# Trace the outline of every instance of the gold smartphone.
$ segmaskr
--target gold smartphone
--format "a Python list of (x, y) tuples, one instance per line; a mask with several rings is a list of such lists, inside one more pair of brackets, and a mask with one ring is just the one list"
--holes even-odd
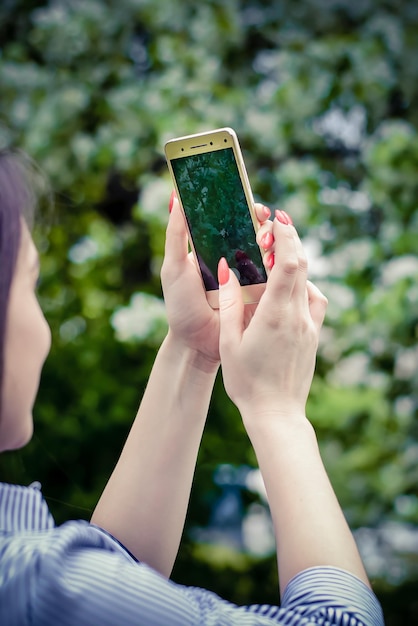
[(257, 220), (255, 214), (253, 197), (236, 133), (231, 128), (222, 128), (207, 132), (173, 139), (165, 144), (165, 154), (180, 204), (186, 219), (190, 244), (200, 271), (209, 304), (214, 308), (219, 307), (218, 292), (217, 268), (220, 257), (225, 257), (231, 269), (236, 275), (241, 285), (244, 303), (257, 303), (264, 291), (267, 275), (263, 264), (262, 253), (256, 241)]

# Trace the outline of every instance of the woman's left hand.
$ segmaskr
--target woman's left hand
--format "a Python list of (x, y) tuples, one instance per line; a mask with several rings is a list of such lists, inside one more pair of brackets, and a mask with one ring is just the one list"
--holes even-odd
[[(188, 253), (188, 238), (184, 219), (179, 205), (178, 198), (174, 197), (172, 208), (166, 235), (165, 254), (161, 272), (161, 277), (169, 324), (171, 334), (186, 347), (194, 351), (205, 362), (205, 366), (217, 368), (220, 362), (219, 347), (219, 312), (211, 308), (207, 301), (200, 274), (193, 257), (192, 253)], [(260, 230), (257, 235), (258, 242), (263, 233), (271, 231), (272, 225), (269, 219), (270, 210), (259, 203), (255, 204), (256, 215), (260, 225)], [(247, 325), (255, 310), (256, 305), (247, 305), (245, 313), (245, 324)], [(271, 254), (265, 254), (265, 263), (268, 271), (268, 262)], [(273, 241), (268, 247), (272, 247)]]
[(275, 253), (276, 262), (250, 327), (245, 328), (243, 321), (243, 305), (237, 279), (224, 260), (219, 265), (221, 286), (220, 293), (220, 314), (221, 325), (220, 342), (224, 385), (229, 396), (238, 407), (244, 420), (247, 415), (252, 424), (259, 414), (265, 413), (275, 421), (283, 414), (287, 420), (292, 415), (305, 417), (305, 407), (314, 371), (319, 334), (325, 315), (327, 300), (315, 286), (307, 280), (307, 260), (299, 237), (287, 215), (277, 211), (272, 230), (277, 246)]

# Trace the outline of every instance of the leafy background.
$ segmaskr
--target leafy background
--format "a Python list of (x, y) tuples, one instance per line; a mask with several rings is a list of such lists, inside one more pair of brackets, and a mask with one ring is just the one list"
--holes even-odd
[[(75, 516), (88, 518), (114, 464), (144, 388), (165, 324), (159, 277), (171, 186), (163, 156), (163, 143), (171, 137), (228, 125), (239, 135), (256, 199), (288, 211), (304, 238), (313, 278), (330, 300), (309, 408), (330, 476), (358, 540), (389, 625), (417, 622), (418, 540), (416, 530), (418, 519), (418, 347), (418, 175), (418, 4), (413, 0), (309, 0), (269, 2), (265, 0), (102, 0), (74, 1), (3, 0), (0, 7), (0, 145), (15, 145), (28, 151), (46, 172), (55, 195), (53, 218), (35, 234), (42, 258), (41, 301), (53, 332), (54, 346), (44, 372), (36, 413), (36, 435), (26, 450), (2, 456), (1, 479), (26, 482), (39, 478), (58, 523)], [(249, 514), (266, 509), (264, 500), (245, 485), (244, 473), (256, 463), (238, 416), (217, 382), (202, 448), (185, 536), (174, 574), (177, 581), (206, 586), (237, 602), (277, 602), (275, 560), (268, 550), (258, 555), (233, 541)], [(223, 528), (219, 521), (219, 502), (234, 502), (236, 516)]]

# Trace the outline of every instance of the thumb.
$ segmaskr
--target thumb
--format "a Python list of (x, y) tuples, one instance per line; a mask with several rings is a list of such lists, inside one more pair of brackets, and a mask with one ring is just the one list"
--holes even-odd
[(221, 258), (218, 265), (219, 299), (220, 341), (220, 354), (224, 354), (234, 346), (240, 343), (244, 327), (244, 305), (240, 286), (236, 276), (230, 269), (225, 258)]
[(187, 257), (188, 251), (187, 236), (187, 232), (185, 224), (185, 220), (179, 205), (178, 198), (173, 195), (170, 212), (170, 217), (166, 231), (165, 258), (169, 263), (175, 263), (183, 261)]

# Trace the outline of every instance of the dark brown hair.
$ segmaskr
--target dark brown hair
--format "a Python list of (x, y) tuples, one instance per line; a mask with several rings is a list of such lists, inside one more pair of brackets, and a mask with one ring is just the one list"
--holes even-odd
[(31, 224), (35, 198), (35, 192), (31, 182), (30, 170), (33, 166), (31, 160), (24, 154), (17, 151), (5, 150), (0, 150), (0, 391), (2, 383), (4, 364), (4, 352), (8, 304), (10, 289), (16, 264), (20, 243), (22, 218), (27, 219)]

